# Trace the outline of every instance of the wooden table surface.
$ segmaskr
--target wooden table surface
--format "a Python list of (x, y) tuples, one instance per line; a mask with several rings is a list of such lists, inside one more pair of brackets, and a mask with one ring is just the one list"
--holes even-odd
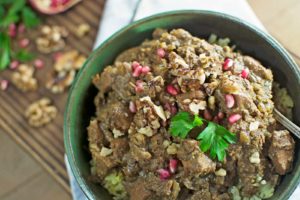
[[(43, 166), (68, 193), (69, 189), (68, 177), (65, 168), (64, 157), (63, 128), (63, 116), (68, 93), (58, 94), (52, 94), (45, 86), (46, 76), (52, 71), (53, 61), (51, 55), (39, 54), (37, 55), (46, 62), (46, 67), (40, 70), (36, 70), (39, 88), (37, 92), (22, 92), (12, 85), (5, 91), (0, 91), (0, 132), (4, 132), (9, 135)], [(65, 13), (53, 16), (44, 16), (43, 24), (64, 26), (68, 29), (69, 35), (66, 40), (66, 46), (65, 50), (76, 49), (83, 54), (88, 55), (92, 49), (98, 29), (99, 22), (104, 4), (104, 0), (84, 0), (84, 1)], [(48, 97), (53, 100), (59, 111), (54, 121), (43, 127), (37, 128), (32, 127), (25, 121), (24, 112), (29, 104), (41, 98), (42, 97)], [(80, 39), (73, 34), (80, 23), (86, 23), (91, 26), (91, 30), (87, 36)], [(38, 27), (36, 30), (32, 30), (26, 34), (32, 41), (30, 47), (33, 52), (37, 53), (34, 43), (34, 39), (40, 31)], [(0, 73), (0, 79), (10, 79), (11, 73), (10, 69)]]
[[(46, 60), (48, 65), (45, 69), (38, 71), (38, 77), (40, 85), (38, 92), (22, 93), (14, 87), (10, 87), (6, 92), (0, 92), (0, 131), (10, 136), (44, 167), (67, 192), (69, 192), (68, 178), (65, 170), (64, 159), (63, 132), (62, 133), (63, 117), (63, 113), (67, 97), (67, 93), (56, 95), (51, 94), (48, 90), (44, 88), (44, 77), (51, 69), (51, 64), (48, 56), (41, 56)], [(300, 0), (266, 0), (262, 1), (256, 0), (248, 0), (254, 11), (270, 33), (287, 49), (299, 65), (300, 63), (300, 40), (298, 36), (300, 35), (300, 24), (298, 21), (300, 18)], [(64, 14), (48, 17), (44, 21), (49, 24), (63, 25), (70, 30), (76, 29), (77, 25), (82, 22), (86, 22), (90, 24), (92, 28), (89, 36), (79, 41), (73, 34), (67, 38), (68, 49), (74, 48), (79, 50), (87, 55), (91, 51), (96, 34), (104, 3), (104, 0), (86, 0), (68, 12)], [(60, 112), (53, 123), (41, 128), (32, 128), (26, 122), (23, 113), (28, 105), (43, 96), (49, 97), (54, 101)], [(10, 76), (10, 72), (0, 73), (0, 78), (6, 78)], [(32, 32), (31, 37), (35, 37), (36, 33)]]

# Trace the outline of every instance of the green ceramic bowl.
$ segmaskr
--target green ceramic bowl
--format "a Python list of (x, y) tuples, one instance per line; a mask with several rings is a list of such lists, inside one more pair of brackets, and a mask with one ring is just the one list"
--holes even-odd
[[(212, 33), (222, 37), (228, 37), (246, 54), (253, 56), (272, 69), (274, 73), (276, 81), (287, 87), (295, 103), (294, 115), (296, 123), (300, 125), (300, 73), (299, 68), (283, 47), (269, 35), (249, 24), (239, 19), (220, 13), (206, 11), (184, 10), (164, 13), (149, 17), (135, 22), (127, 26), (116, 33), (108, 39), (90, 55), (83, 68), (81, 69), (74, 82), (69, 97), (67, 107), (65, 112), (64, 133), (65, 148), (70, 165), (77, 181), (84, 192), (89, 199), (100, 199), (102, 200), (111, 199), (110, 195), (99, 185), (94, 184), (89, 180), (90, 172), (90, 165), (89, 167), (90, 156), (87, 149), (87, 133), (86, 128), (89, 123), (90, 117), (94, 115), (95, 108), (93, 102), (95, 96), (97, 91), (92, 85), (91, 80), (93, 76), (103, 70), (105, 66), (112, 64), (117, 55), (124, 50), (139, 44), (146, 38), (151, 38), (151, 34), (154, 29), (159, 27), (168, 29), (177, 28), (183, 28), (189, 31), (194, 35), (206, 38)], [(296, 154), (293, 171), (283, 178), (281, 183), (272, 199), (277, 200), (287, 199), (295, 189), (300, 180), (300, 163), (299, 140), (297, 140)]]

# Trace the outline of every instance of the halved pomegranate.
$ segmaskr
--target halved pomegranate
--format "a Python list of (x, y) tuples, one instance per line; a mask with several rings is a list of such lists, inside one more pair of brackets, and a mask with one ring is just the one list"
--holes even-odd
[(82, 1), (83, 0), (29, 0), (29, 1), (34, 8), (41, 13), (51, 15), (60, 13), (65, 11), (69, 9), (78, 3)]

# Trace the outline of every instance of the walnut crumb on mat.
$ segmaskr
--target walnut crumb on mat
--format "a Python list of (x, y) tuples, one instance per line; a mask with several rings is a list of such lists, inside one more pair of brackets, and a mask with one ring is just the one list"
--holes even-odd
[(41, 36), (36, 39), (36, 42), (37, 48), (40, 52), (45, 53), (49, 53), (63, 49), (65, 47), (65, 43), (64, 38), (66, 38), (68, 36), (68, 32), (64, 27), (58, 26), (50, 26), (46, 25), (41, 28)]
[(58, 57), (54, 66), (54, 70), (52, 75), (50, 79), (47, 81), (46, 86), (51, 92), (56, 93), (60, 93), (66, 90), (72, 83), (75, 77), (76, 73), (77, 70), (81, 68), (86, 59), (86, 57), (75, 50), (67, 52), (66, 52), (61, 55)]
[(50, 122), (56, 117), (57, 113), (57, 108), (53, 105), (51, 104), (51, 100), (48, 98), (44, 97), (44, 98), (34, 102), (30, 105), (29, 106), (25, 112), (25, 115), (27, 119), (29, 124), (34, 127), (40, 127)]
[(37, 89), (38, 85), (37, 80), (34, 76), (35, 69), (31, 66), (25, 64), (21, 64), (17, 69), (16, 71), (12, 73), (12, 77), (11, 80), (12, 82), (16, 87), (24, 92), (29, 91), (34, 91)]
[(76, 30), (75, 33), (77, 36), (77, 37), (81, 38), (88, 34), (89, 33), (91, 28), (89, 24), (83, 23), (84, 24), (80, 24)]

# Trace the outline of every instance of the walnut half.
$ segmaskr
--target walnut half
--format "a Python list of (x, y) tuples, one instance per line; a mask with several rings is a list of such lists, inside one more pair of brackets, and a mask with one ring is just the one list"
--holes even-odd
[(74, 51), (70, 51), (66, 52), (59, 57), (54, 65), (54, 70), (52, 73), (51, 78), (47, 81), (46, 86), (51, 92), (56, 93), (60, 93), (66, 90), (72, 83), (75, 77), (76, 73), (77, 70), (81, 68), (86, 59), (86, 57), (82, 55), (77, 51), (73, 50)]
[(51, 105), (51, 100), (48, 98), (43, 98), (39, 100), (35, 102), (34, 102), (30, 105), (29, 106), (25, 112), (25, 115), (28, 121), (28, 122), (31, 126), (38, 127), (42, 126), (50, 122), (56, 117), (57, 113), (57, 108), (53, 105)]
[(37, 89), (38, 85), (37, 80), (34, 76), (34, 73), (35, 69), (31, 66), (23, 64), (21, 64), (16, 71), (12, 73), (12, 76), (11, 80), (12, 82), (16, 87), (24, 92), (30, 91), (34, 91)]

